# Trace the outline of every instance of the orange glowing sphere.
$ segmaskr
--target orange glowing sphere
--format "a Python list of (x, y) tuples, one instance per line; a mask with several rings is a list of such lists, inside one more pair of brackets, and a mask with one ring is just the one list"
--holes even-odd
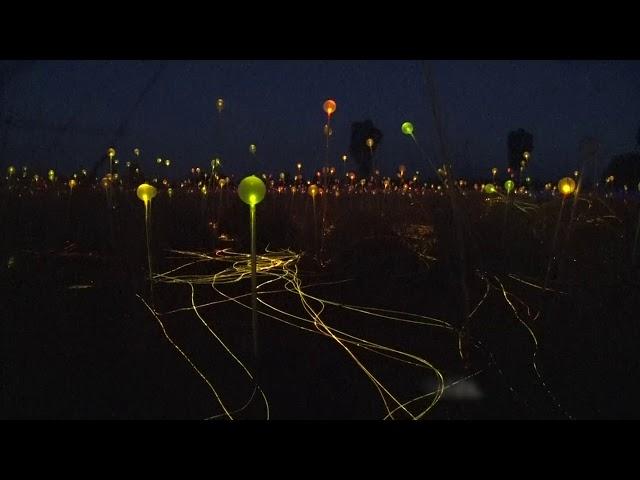
[(329, 116), (333, 114), (336, 110), (336, 103), (333, 99), (329, 99), (324, 102), (323, 107), (324, 110)]
[(317, 195), (318, 191), (318, 187), (314, 184), (315, 185), (311, 185), (308, 190), (309, 195), (313, 198)]

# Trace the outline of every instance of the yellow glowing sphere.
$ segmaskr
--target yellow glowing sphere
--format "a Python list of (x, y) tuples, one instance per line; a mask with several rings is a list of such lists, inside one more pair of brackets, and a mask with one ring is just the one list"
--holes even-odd
[(172, 188), (171, 187), (167, 189), (167, 193), (170, 198), (173, 196), (173, 192), (174, 193)]
[(75, 179), (70, 179), (68, 183), (69, 188), (72, 189), (76, 186), (77, 183)]
[(300, 170), (302, 166), (302, 165), (301, 163), (297, 163), (297, 167), (299, 171)]
[(157, 164), (161, 164), (163, 161), (159, 156), (156, 160)]
[(139, 157), (140, 155), (140, 149), (138, 148), (134, 148), (133, 152), (136, 157)]
[(254, 175), (246, 177), (240, 182), (238, 188), (238, 195), (243, 202), (249, 205), (254, 206), (262, 201), (266, 193), (266, 186), (262, 180)]
[(255, 144), (251, 144), (250, 143), (249, 148), (250, 153), (255, 155), (257, 148)]
[(52, 182), (55, 177), (55, 171), (52, 169), (51, 168), (48, 172), (48, 177)]
[(530, 155), (530, 153), (526, 151), (523, 154), (524, 159), (527, 160), (529, 159)]
[(348, 158), (347, 155), (342, 155), (342, 157), (341, 157), (343, 162), (346, 162)]
[(225, 186), (226, 182), (224, 178), (221, 178), (218, 183), (220, 188), (223, 188)]
[(168, 167), (172, 164), (171, 163), (170, 159), (166, 159), (164, 163), (166, 164), (164, 165)]
[(139, 199), (143, 201), (145, 204), (151, 201), (155, 197), (157, 193), (157, 189), (153, 186), (146, 183), (144, 183), (138, 186), (136, 193)]
[(374, 140), (372, 138), (368, 138), (366, 141), (366, 145), (370, 148), (374, 145)]
[(218, 98), (216, 102), (216, 107), (218, 111), (219, 112), (221, 112), (223, 110), (224, 106), (224, 101), (222, 98)]
[(10, 175), (14, 175), (16, 172), (16, 168), (13, 166), (9, 166), (7, 170), (8, 174)]
[(324, 111), (326, 112), (328, 116), (331, 116), (336, 110), (337, 105), (335, 101), (331, 99), (329, 99), (324, 102), (323, 107)]
[(512, 180), (510, 179), (506, 181), (505, 180), (504, 187), (507, 192), (507, 193), (511, 193), (514, 190), (515, 186), (515, 182)]
[(318, 191), (318, 187), (314, 184), (310, 186), (308, 190), (309, 195), (313, 198), (317, 195)]
[(492, 194), (496, 192), (496, 187), (492, 184), (486, 184), (484, 188), (485, 193), (490, 194)]
[(558, 189), (562, 195), (566, 196), (570, 195), (575, 191), (576, 185), (575, 181), (570, 177), (566, 177), (561, 179), (558, 183)]
[(115, 148), (111, 147), (107, 150), (107, 153), (110, 159), (111, 159), (116, 155), (116, 151)]
[(491, 169), (493, 175), (495, 176), (497, 174), (498, 170), (496, 167), (493, 167), (492, 170)]

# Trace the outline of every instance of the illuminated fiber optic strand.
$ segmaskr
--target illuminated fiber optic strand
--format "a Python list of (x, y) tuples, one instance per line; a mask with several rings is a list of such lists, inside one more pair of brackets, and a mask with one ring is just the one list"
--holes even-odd
[[(217, 391), (213, 386), (211, 381), (198, 369), (193, 360), (186, 354), (169, 334), (158, 313), (152, 308), (140, 297), (144, 304), (152, 313), (160, 325), (164, 335), (176, 350), (181, 354), (191, 367), (205, 382), (224, 411), (222, 415), (215, 415), (208, 418), (216, 418), (222, 416), (233, 419), (232, 413), (238, 413), (248, 406), (255, 395), (256, 390), (260, 393), (265, 405), (267, 419), (269, 419), (269, 405), (266, 396), (260, 387), (255, 382), (254, 376), (242, 362), (231, 350), (221, 338), (211, 328), (200, 314), (199, 307), (195, 302), (195, 292), (194, 283), (205, 283), (199, 281), (200, 277), (181, 276), (171, 277), (169, 274), (200, 262), (218, 259), (231, 263), (240, 276), (236, 279), (228, 279), (223, 277), (221, 283), (239, 281), (247, 273), (243, 271), (242, 263), (237, 260), (242, 254), (237, 255), (232, 252), (217, 257), (213, 257), (195, 252), (188, 252), (174, 251), (178, 253), (186, 253), (197, 258), (196, 259), (171, 270), (154, 276), (154, 281), (163, 281), (169, 283), (188, 283), (191, 289), (191, 305), (188, 309), (193, 310), (198, 319), (215, 339), (244, 371), (250, 381), (254, 383), (254, 389), (248, 402), (241, 408), (231, 412), (226, 407)], [(282, 264), (277, 255), (269, 259), (272, 263), (264, 262), (264, 269)], [(285, 253), (283, 257), (293, 257)]]
[[(260, 303), (278, 315), (274, 315), (266, 311), (260, 311), (261, 314), (299, 329), (329, 337), (341, 347), (370, 380), (382, 398), (387, 414), (386, 418), (393, 418), (392, 411), (403, 410), (411, 418), (420, 419), (438, 402), (444, 391), (444, 379), (439, 370), (426, 360), (416, 355), (373, 342), (334, 328), (326, 324), (321, 317), (326, 305), (342, 308), (361, 314), (410, 324), (443, 328), (450, 331), (454, 329), (446, 322), (430, 317), (391, 310), (342, 304), (313, 296), (303, 291), (302, 283), (298, 275), (297, 261), (301, 256), (288, 250), (276, 252), (267, 250), (266, 254), (258, 257), (258, 275), (263, 278), (271, 277), (259, 284)], [(203, 324), (207, 324), (200, 314), (199, 309), (225, 302), (232, 301), (250, 309), (249, 305), (241, 302), (248, 294), (232, 297), (221, 291), (217, 286), (238, 282), (247, 276), (250, 271), (248, 255), (226, 249), (217, 251), (214, 256), (196, 252), (178, 251), (173, 252), (196, 259), (164, 273), (154, 275), (157, 281), (168, 283), (189, 283), (192, 289), (192, 306), (165, 313), (167, 315), (181, 311), (193, 310)], [(408, 411), (402, 402), (396, 398), (386, 386), (362, 363), (349, 346), (356, 346), (384, 357), (415, 366), (432, 370), (438, 380), (438, 387), (431, 395), (433, 399), (426, 409), (415, 414)], [(265, 295), (287, 291), (298, 295), (308, 318), (284, 311), (262, 299)], [(206, 260), (223, 262), (231, 266), (212, 275), (172, 275), (186, 267)], [(193, 285), (209, 283), (225, 300), (195, 305)], [(253, 378), (240, 361), (213, 331), (207, 326), (209, 333), (215, 337), (244, 369), (249, 377)], [(284, 281), (284, 290), (280, 289), (265, 291), (263, 286), (277, 281)], [(408, 403), (415, 403), (419, 399), (412, 399)], [(390, 401), (395, 404), (391, 410)], [(324, 282), (330, 284), (335, 282)]]
[[(545, 381), (541, 374), (537, 364), (537, 356), (540, 346), (539, 341), (529, 323), (534, 322), (538, 319), (541, 313), (540, 311), (533, 312), (528, 304), (511, 292), (507, 290), (499, 277), (494, 275), (492, 279), (482, 272), (476, 271), (477, 275), (486, 282), (487, 290), (484, 296), (472, 311), (470, 316), (474, 314), (482, 303), (486, 300), (491, 290), (497, 291), (509, 307), (514, 317), (526, 331), (533, 344), (533, 353), (531, 359), (531, 365), (538, 381), (554, 404), (568, 419), (574, 419), (561, 405)], [(534, 288), (544, 291), (544, 287), (524, 280), (513, 274), (509, 274), (508, 278), (512, 279)], [(516, 304), (519, 304), (522, 308), (526, 309), (526, 321), (522, 317), (524, 313), (519, 311)], [(554, 291), (557, 293), (564, 294), (564, 292)], [(547, 292), (553, 291), (547, 288)], [(508, 387), (514, 392), (512, 387)]]
[[(341, 345), (350, 355), (373, 382), (376, 387), (383, 398), (383, 402), (387, 406), (385, 394), (393, 396), (369, 371), (353, 354), (350, 349), (346, 347), (345, 343), (355, 344), (369, 350), (378, 348), (382, 348), (399, 354), (410, 355), (374, 343), (367, 340), (352, 336), (343, 332), (327, 327), (320, 318), (320, 314), (324, 308), (324, 301), (313, 297), (319, 303), (320, 307), (319, 311), (314, 310), (305, 299), (306, 296), (312, 297), (302, 292), (299, 286), (299, 280), (296, 267), (295, 271), (288, 269), (287, 273), (288, 277), (287, 287), (291, 290), (291, 284), (295, 285), (293, 291), (302, 294), (303, 305), (308, 313), (310, 313), (311, 319), (304, 318), (279, 309), (261, 299), (260, 302), (277, 312), (286, 316), (308, 323), (314, 324), (315, 330), (286, 321), (284, 323), (304, 330), (322, 334), (331, 337)], [(250, 307), (216, 289), (220, 294), (239, 303), (246, 308)], [(282, 322), (283, 319), (264, 312), (259, 312)], [(267, 283), (274, 281), (274, 279), (262, 283), (260, 287)], [(424, 362), (424, 360), (414, 356), (420, 362)], [(384, 356), (395, 358), (386, 353)], [(418, 362), (417, 366), (422, 366)], [(441, 394), (439, 391), (438, 399)]]
[[(306, 291), (314, 286), (343, 282), (326, 282), (302, 286), (297, 264), (300, 255), (287, 250), (275, 252), (269, 251), (258, 257), (258, 272), (263, 281), (258, 285), (260, 305), (266, 307), (258, 312), (262, 315), (298, 329), (330, 338), (340, 346), (373, 384), (381, 398), (386, 411), (384, 418), (395, 418), (399, 411), (414, 419), (422, 418), (438, 403), (446, 388), (444, 378), (437, 368), (424, 358), (345, 332), (327, 324), (325, 311), (326, 307), (341, 308), (360, 314), (401, 323), (440, 328), (457, 335), (456, 329), (446, 322), (432, 317), (386, 309), (343, 304), (314, 296)], [(154, 277), (160, 282), (189, 284), (192, 292), (191, 306), (173, 310), (163, 315), (168, 315), (182, 311), (193, 310), (203, 324), (245, 370), (249, 379), (254, 377), (206, 323), (199, 310), (226, 302), (234, 302), (250, 310), (250, 305), (241, 301), (251, 294), (232, 296), (225, 293), (218, 287), (238, 282), (247, 277), (249, 270), (249, 256), (226, 249), (218, 251), (212, 256), (196, 252), (174, 251), (176, 253), (197, 259)], [(355, 354), (354, 346), (392, 360), (417, 367), (431, 370), (438, 380), (438, 389), (406, 401), (400, 401)], [(537, 377), (550, 396), (555, 399), (541, 376), (536, 363), (538, 340), (527, 322), (537, 320), (540, 312), (533, 313), (528, 305), (512, 293), (507, 291), (498, 277), (491, 279), (478, 272), (479, 276), (485, 281), (486, 291), (468, 316), (473, 317), (492, 290), (498, 291), (508, 304), (515, 317), (527, 331), (535, 347), (532, 364)], [(283, 310), (266, 300), (270, 294), (289, 292), (299, 297), (306, 316), (297, 315)], [(202, 261), (217, 261), (230, 266), (212, 275), (171, 275), (178, 271)], [(194, 284), (208, 284), (224, 299), (196, 305)], [(432, 397), (428, 406), (421, 411), (413, 412), (408, 409), (413, 405)], [(543, 289), (512, 274), (508, 277), (531, 287)], [(284, 282), (283, 288), (267, 289), (263, 288), (276, 282)], [(234, 414), (245, 409), (255, 396), (256, 388), (245, 406), (229, 413)], [(523, 319), (516, 305), (526, 310), (527, 321)], [(260, 389), (264, 402), (268, 405), (265, 394)], [(220, 414), (208, 418), (219, 418), (226, 414)], [(511, 392), (516, 393), (510, 385)]]

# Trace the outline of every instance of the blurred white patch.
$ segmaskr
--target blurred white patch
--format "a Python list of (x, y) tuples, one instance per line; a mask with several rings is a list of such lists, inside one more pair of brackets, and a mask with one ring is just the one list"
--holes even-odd
[[(472, 378), (454, 380), (450, 379), (447, 382), (445, 379), (445, 388), (442, 399), (443, 400), (462, 401), (477, 400), (483, 399), (484, 395), (477, 382)], [(423, 385), (426, 393), (437, 391), (438, 385), (434, 379), (427, 379)]]

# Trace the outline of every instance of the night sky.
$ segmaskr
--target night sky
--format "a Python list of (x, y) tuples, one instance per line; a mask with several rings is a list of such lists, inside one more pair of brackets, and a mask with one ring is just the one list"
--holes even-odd
[[(423, 62), (406, 60), (344, 61), (166, 61), (156, 60), (134, 61), (1, 61), (3, 135), (2, 166), (31, 164), (41, 169), (56, 166), (63, 173), (82, 166), (91, 168), (113, 140), (121, 160), (131, 159), (134, 146), (142, 149), (143, 166), (150, 166), (157, 156), (173, 160), (173, 177), (183, 176), (193, 166), (207, 166), (213, 156), (221, 156), (225, 172), (243, 176), (258, 161), (269, 171), (294, 170), (295, 163), (302, 161), (306, 174), (322, 165), (324, 157), (323, 125), (327, 121), (321, 105), (328, 97), (337, 100), (337, 110), (332, 120), (331, 156), (336, 164), (339, 155), (348, 150), (351, 122), (370, 119), (385, 135), (376, 155), (377, 162), (387, 176), (402, 162), (412, 170), (425, 168), (412, 141), (401, 133), (400, 124), (407, 119), (414, 124), (416, 137), (428, 152), (436, 152), (435, 131), (424, 80)], [(595, 136), (602, 144), (603, 167), (612, 155), (633, 150), (640, 121), (640, 61), (448, 61), (432, 61), (438, 98), (445, 115), (447, 134), (456, 165), (463, 174), (488, 176), (491, 166), (505, 167), (507, 159), (506, 141), (509, 131), (522, 127), (535, 135), (531, 171), (533, 176), (556, 177), (574, 170), (578, 163), (578, 144), (585, 135)], [(215, 104), (217, 98), (225, 99), (225, 108), (219, 116)], [(247, 146), (257, 144), (257, 156), (253, 159)], [(6, 118), (22, 127), (6, 127)]]

